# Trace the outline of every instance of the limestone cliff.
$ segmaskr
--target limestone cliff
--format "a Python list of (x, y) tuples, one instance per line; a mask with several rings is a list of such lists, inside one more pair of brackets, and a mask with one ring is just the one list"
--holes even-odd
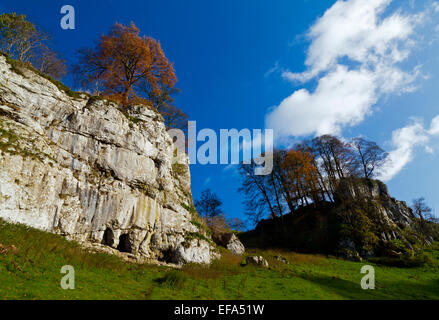
[(198, 262), (208, 264), (215, 255), (215, 250), (199, 223), (193, 223), (197, 217), (193, 209), (187, 156), (181, 155), (174, 164), (175, 148), (160, 115), (151, 109), (143, 106), (134, 106), (122, 112), (116, 104), (82, 93), (74, 93), (55, 81), (51, 81), (29, 69), (20, 67), (0, 54), (0, 217), (9, 221), (16, 222), (59, 234), (87, 245), (106, 249), (111, 252), (123, 252), (132, 257), (141, 257), (175, 263)]
[(342, 181), (339, 185), (337, 194), (338, 196), (337, 202), (341, 203), (352, 202), (359, 203), (363, 198), (368, 202), (368, 206), (373, 208), (374, 218), (375, 224), (379, 224), (379, 228), (375, 229), (380, 231), (377, 236), (384, 241), (403, 238), (401, 231), (412, 226), (416, 218), (411, 210), (404, 201), (399, 201), (390, 196), (387, 186), (382, 182), (377, 180), (353, 179), (354, 180), (347, 179)]

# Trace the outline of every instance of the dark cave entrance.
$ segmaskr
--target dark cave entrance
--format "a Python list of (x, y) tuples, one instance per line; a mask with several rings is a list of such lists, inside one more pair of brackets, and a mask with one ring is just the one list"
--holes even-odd
[(119, 238), (119, 244), (117, 248), (120, 252), (124, 252), (131, 253), (132, 251), (132, 249), (130, 239), (128, 234), (121, 234)]
[(107, 228), (104, 233), (102, 241), (102, 244), (109, 246), (113, 246), (114, 242), (114, 235), (113, 231), (109, 228)]

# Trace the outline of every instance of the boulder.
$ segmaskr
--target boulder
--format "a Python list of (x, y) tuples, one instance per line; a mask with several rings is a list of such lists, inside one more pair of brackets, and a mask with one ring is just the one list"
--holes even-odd
[(338, 256), (343, 259), (346, 260), (356, 262), (362, 262), (363, 260), (362, 258), (356, 250), (344, 249), (340, 249), (338, 252)]
[(280, 255), (276, 255), (275, 257), (274, 255), (274, 259), (285, 264), (289, 264), (289, 261), (284, 257)]
[(266, 259), (261, 256), (250, 256), (246, 258), (246, 264), (250, 264), (258, 266), (265, 268), (268, 268), (269, 266), (269, 265)]
[(231, 233), (222, 233), (216, 234), (212, 237), (216, 244), (217, 244), (228, 249), (228, 250), (234, 254), (239, 255), (243, 255), (245, 252), (245, 248), (241, 241), (237, 238), (235, 234), (230, 232)]

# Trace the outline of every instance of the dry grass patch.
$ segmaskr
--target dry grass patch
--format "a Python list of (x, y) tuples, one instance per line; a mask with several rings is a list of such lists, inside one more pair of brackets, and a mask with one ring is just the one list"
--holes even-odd
[(243, 258), (242, 256), (235, 255), (226, 250), (222, 250), (221, 255), (222, 255), (221, 259), (215, 261), (210, 265), (191, 264), (187, 264), (182, 267), (181, 271), (193, 279), (208, 280), (215, 280), (226, 276), (235, 275), (243, 272), (241, 265)]
[(303, 254), (285, 250), (279, 249), (266, 249), (262, 250), (254, 249), (249, 249), (246, 253), (247, 256), (258, 255), (262, 256), (268, 261), (270, 266), (275, 265), (284, 265), (286, 264), (280, 261), (275, 257), (282, 257), (286, 259), (290, 264), (320, 264), (325, 263), (326, 256), (315, 254)]

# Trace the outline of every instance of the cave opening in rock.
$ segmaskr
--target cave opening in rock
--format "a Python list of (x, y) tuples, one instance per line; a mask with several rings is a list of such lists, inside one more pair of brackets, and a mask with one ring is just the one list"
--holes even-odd
[(175, 249), (171, 248), (169, 248), (163, 252), (162, 251), (162, 255), (158, 257), (158, 261), (168, 263), (178, 263), (176, 257), (176, 253)]
[(119, 243), (117, 248), (120, 252), (124, 252), (131, 253), (132, 251), (132, 249), (130, 239), (128, 234), (122, 234), (119, 238)]
[(114, 234), (112, 230), (113, 229), (107, 228), (104, 233), (102, 241), (102, 244), (109, 246), (113, 246), (114, 242)]

